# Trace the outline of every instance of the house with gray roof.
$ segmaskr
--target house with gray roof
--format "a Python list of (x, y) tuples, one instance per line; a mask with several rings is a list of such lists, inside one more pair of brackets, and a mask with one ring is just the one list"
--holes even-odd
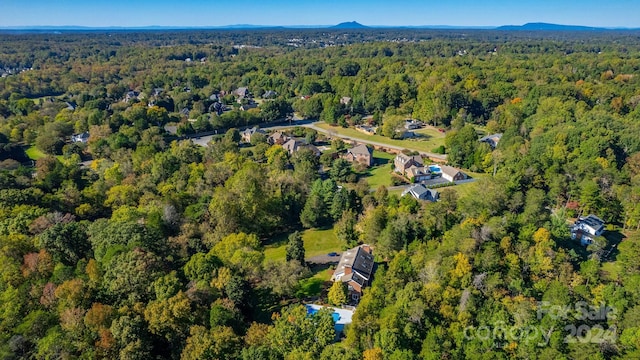
[(267, 134), (263, 131), (265, 130), (260, 129), (256, 126), (252, 128), (248, 128), (241, 132), (241, 137), (242, 141), (249, 143), (250, 142), (253, 135), (257, 134), (261, 134), (265, 135)]
[(496, 148), (503, 134), (499, 133), (495, 133), (497, 134), (492, 134), (485, 136), (478, 140), (481, 142), (484, 142), (490, 145), (491, 148), (494, 149)]
[(313, 152), (317, 156), (322, 155), (319, 149), (313, 145), (307, 144), (301, 140), (291, 139), (281, 145), (290, 155), (292, 155), (299, 151), (303, 149), (307, 149)]
[(358, 302), (362, 295), (363, 288), (370, 285), (375, 265), (371, 247), (368, 245), (364, 244), (348, 250), (343, 253), (331, 278), (333, 282), (340, 281), (346, 284), (348, 289), (351, 300)]
[(290, 138), (281, 132), (280, 131), (276, 131), (270, 135), (267, 139), (267, 142), (271, 145), (282, 145), (290, 139)]
[(400, 153), (395, 157), (394, 162), (395, 171), (403, 175), (406, 175), (406, 170), (413, 166), (420, 167), (424, 166), (422, 156), (418, 155), (411, 156)]
[(428, 188), (421, 184), (414, 184), (405, 190), (400, 196), (412, 195), (415, 199), (434, 202), (438, 200), (440, 194), (436, 190)]

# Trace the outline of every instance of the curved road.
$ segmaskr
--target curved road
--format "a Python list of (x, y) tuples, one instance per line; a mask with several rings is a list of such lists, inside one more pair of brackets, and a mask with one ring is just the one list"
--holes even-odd
[(331, 132), (328, 130), (315, 126), (315, 124), (319, 122), (317, 121), (311, 123), (302, 125), (299, 126), (307, 127), (313, 129), (317, 131), (331, 136), (367, 144), (382, 147), (400, 151), (405, 150), (405, 149), (418, 152), (422, 155), (428, 157), (441, 160), (446, 160), (446, 155), (441, 154), (437, 154), (429, 152), (420, 151), (407, 146), (402, 147), (363, 139), (344, 135)]
[[(365, 140), (360, 138), (343, 135), (335, 133), (314, 125), (320, 122), (316, 120), (305, 120), (294, 118), (294, 122), (289, 125), (279, 125), (260, 128), (264, 130), (279, 130), (298, 126), (310, 128), (324, 134), (339, 138), (358, 142), (380, 147), (383, 147), (399, 151), (405, 150), (405, 149), (418, 152), (422, 155), (432, 158), (442, 160), (446, 160), (446, 155), (420, 151), (416, 149), (413, 149), (409, 146), (402, 147), (369, 140)], [(194, 143), (206, 147), (212, 136), (204, 136), (198, 137), (191, 138)]]

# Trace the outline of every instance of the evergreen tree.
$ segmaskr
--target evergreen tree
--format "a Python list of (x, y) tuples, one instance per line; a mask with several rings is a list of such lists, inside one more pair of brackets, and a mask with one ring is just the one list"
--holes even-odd
[(286, 247), (286, 261), (297, 260), (301, 264), (305, 264), (305, 252), (303, 240), (301, 234), (297, 231), (290, 235), (288, 239), (288, 243)]

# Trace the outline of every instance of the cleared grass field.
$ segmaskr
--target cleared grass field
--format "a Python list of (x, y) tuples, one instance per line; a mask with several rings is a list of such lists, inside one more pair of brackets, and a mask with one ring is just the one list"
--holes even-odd
[[(315, 229), (304, 230), (302, 234), (305, 250), (305, 254), (307, 258), (332, 252), (338, 252), (342, 250), (342, 245), (335, 235), (332, 229), (325, 229), (323, 230)], [(271, 243), (265, 246), (265, 259), (272, 261), (284, 261), (286, 257), (286, 244), (288, 240), (288, 235), (282, 235), (274, 239)]]
[(37, 160), (46, 156), (47, 155), (34, 146), (32, 146), (25, 150), (26, 155), (32, 160)]
[(344, 128), (335, 126), (331, 126), (325, 123), (317, 123), (316, 126), (339, 135), (350, 137), (355, 139), (359, 139), (367, 141), (371, 141), (416, 151), (430, 152), (435, 148), (444, 145), (444, 134), (429, 128), (416, 131), (424, 136), (416, 139), (400, 140), (392, 139), (377, 135), (368, 135), (351, 128)]

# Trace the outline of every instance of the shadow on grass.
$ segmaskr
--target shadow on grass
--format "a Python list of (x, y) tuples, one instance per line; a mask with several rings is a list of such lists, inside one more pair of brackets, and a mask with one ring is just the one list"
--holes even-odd
[(301, 280), (299, 289), (296, 292), (295, 296), (299, 298), (308, 298), (320, 296), (322, 292), (325, 281), (318, 278), (312, 277), (310, 278)]
[[(607, 239), (607, 244), (604, 250), (604, 254), (601, 260), (603, 262), (611, 262), (615, 261), (619, 253), (618, 246), (625, 237), (623, 234), (617, 231), (607, 231), (602, 235)], [(581, 262), (588, 260), (592, 252), (587, 249), (587, 246), (583, 246), (579, 240), (569, 239), (558, 241), (560, 246), (570, 251), (573, 250), (578, 257), (577, 261)]]
[(277, 247), (285, 245), (288, 241), (288, 236), (291, 234), (287, 232), (288, 233), (282, 233), (271, 236), (267, 238), (262, 241), (262, 245), (265, 247)]

